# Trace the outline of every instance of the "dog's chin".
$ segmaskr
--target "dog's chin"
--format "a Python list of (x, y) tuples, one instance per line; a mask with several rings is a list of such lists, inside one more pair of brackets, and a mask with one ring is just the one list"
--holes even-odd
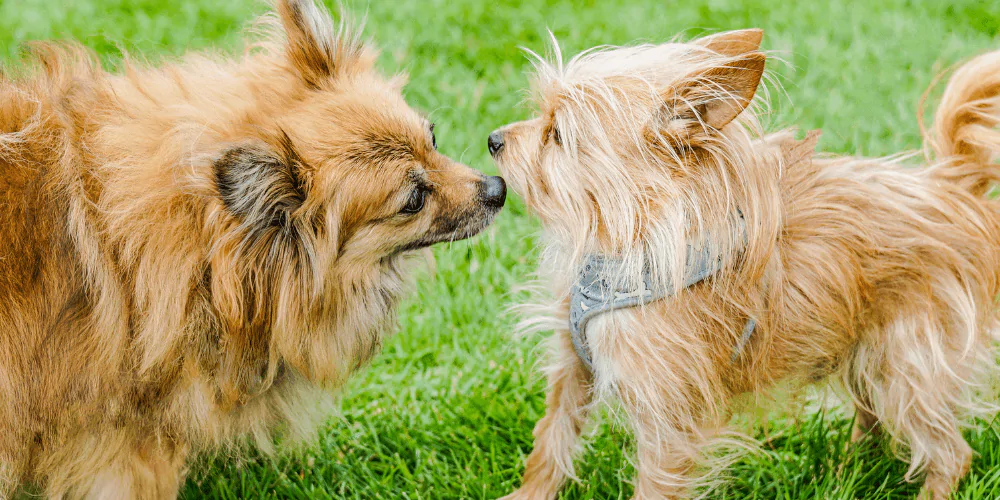
[(474, 218), (470, 218), (458, 227), (448, 231), (433, 231), (429, 232), (422, 237), (400, 247), (395, 254), (400, 254), (429, 247), (439, 243), (459, 241), (473, 237), (477, 235), (487, 228), (493, 222), (500, 209), (487, 211), (484, 215)]

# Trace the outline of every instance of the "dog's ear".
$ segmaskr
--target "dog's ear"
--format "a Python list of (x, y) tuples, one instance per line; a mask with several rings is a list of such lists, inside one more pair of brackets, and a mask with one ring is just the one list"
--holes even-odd
[(305, 190), (302, 178), (303, 162), (295, 151), (287, 135), (283, 134), (280, 140), (280, 146), (276, 149), (261, 142), (253, 142), (234, 146), (224, 152), (214, 163), (215, 179), (218, 193), (226, 209), (250, 231), (257, 234), (275, 229), (289, 229), (295, 212), (305, 200)]
[(750, 105), (763, 76), (767, 56), (759, 52), (752, 52), (730, 60), (726, 64), (701, 71), (684, 79), (679, 83), (665, 90), (661, 95), (664, 104), (661, 110), (654, 115), (653, 126), (657, 135), (690, 138), (693, 134), (721, 129), (732, 121)]
[(690, 43), (704, 47), (725, 56), (734, 57), (753, 52), (758, 51), (763, 37), (763, 30), (756, 28), (746, 29), (723, 32), (704, 37), (693, 41)]
[(286, 53), (290, 63), (307, 85), (313, 88), (319, 87), (322, 82), (340, 75), (370, 70), (378, 54), (362, 40), (359, 29), (352, 29), (345, 20), (336, 29), (329, 13), (312, 0), (278, 0), (276, 8), (287, 38)]

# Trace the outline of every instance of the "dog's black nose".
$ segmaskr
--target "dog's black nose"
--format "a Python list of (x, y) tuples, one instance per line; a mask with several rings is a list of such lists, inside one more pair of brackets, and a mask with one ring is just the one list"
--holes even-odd
[(482, 182), (482, 196), (484, 204), (496, 208), (500, 208), (504, 205), (506, 197), (506, 184), (502, 177), (496, 176), (487, 176)]
[(488, 147), (489, 151), (492, 156), (496, 156), (504, 147), (504, 143), (503, 134), (499, 131), (494, 131), (489, 135), (488, 140)]

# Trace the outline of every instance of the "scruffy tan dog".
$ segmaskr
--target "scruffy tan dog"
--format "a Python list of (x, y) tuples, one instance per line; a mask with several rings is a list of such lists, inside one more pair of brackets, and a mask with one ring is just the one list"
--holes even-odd
[(325, 395), (378, 352), (406, 283), (407, 256), (436, 242), (470, 237), (488, 225), (505, 202), (503, 179), (484, 176), (437, 153), (432, 125), (404, 102), (399, 91), (404, 79), (383, 77), (373, 67), (377, 53), (344, 24), (337, 30), (328, 14), (308, 0), (279, 0), (277, 14), (264, 21), (268, 34), (239, 61), (197, 55), (157, 69), (128, 64), (120, 77), (102, 72), (94, 56), (76, 45), (38, 44), (33, 49), (34, 66), (0, 76), (0, 405), (0, 498), (10, 497), (21, 484), (34, 483), (48, 496), (60, 498), (174, 498), (191, 453), (252, 438), (267, 447), (276, 431), (307, 435), (323, 415)]
[(538, 116), (495, 131), (488, 142), (503, 175), (544, 223), (548, 240), (540, 268), (553, 297), (527, 320), (538, 329), (553, 329), (547, 415), (538, 423), (522, 486), (512, 499), (554, 498), (565, 478), (573, 476), (572, 453), (593, 403), (609, 396), (619, 400), (637, 441), (635, 498), (669, 498), (689, 496), (706, 448), (724, 429), (737, 395), (761, 393), (782, 380), (797, 385), (831, 379), (841, 382), (856, 404), (858, 433), (877, 428), (889, 434), (911, 465), (909, 476), (926, 470), (925, 496), (944, 500), (967, 471), (972, 453), (959, 430), (968, 414), (993, 409), (976, 394), (995, 369), (991, 334), (1000, 279), (1000, 206), (984, 196), (1000, 171), (991, 161), (1000, 144), (1000, 52), (984, 55), (960, 69), (948, 86), (927, 141), (935, 156), (924, 169), (907, 169), (900, 159), (812, 158), (816, 133), (799, 143), (789, 131), (763, 137), (751, 104), (765, 69), (765, 55), (759, 51), (761, 30), (744, 30), (682, 43), (591, 51), (564, 63), (537, 63)]

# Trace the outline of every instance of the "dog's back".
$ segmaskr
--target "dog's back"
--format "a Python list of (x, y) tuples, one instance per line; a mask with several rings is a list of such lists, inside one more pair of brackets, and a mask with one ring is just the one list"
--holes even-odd
[[(894, 320), (869, 307), (889, 303), (892, 311), (909, 302), (920, 311), (940, 306), (957, 310), (960, 317), (948, 328), (955, 329), (965, 320), (982, 325), (994, 315), (991, 305), (1000, 288), (1000, 204), (986, 196), (989, 188), (1000, 180), (1000, 166), (992, 163), (1000, 150), (1000, 132), (995, 128), (1000, 122), (1000, 51), (983, 55), (962, 66), (950, 80), (926, 138), (930, 167), (914, 169), (908, 156), (874, 159), (827, 156), (786, 166), (781, 178), (783, 206), (781, 251), (786, 262), (800, 266), (797, 270), (808, 276), (795, 285), (803, 302), (791, 308), (815, 317), (831, 311), (830, 317), (815, 323), (832, 324), (834, 318), (853, 318), (859, 323), (848, 328), (852, 329), (885, 325)], [(979, 299), (965, 308), (941, 295), (952, 293), (975, 293)], [(848, 292), (841, 294), (809, 289), (809, 284), (840, 283)], [(765, 141), (778, 149), (794, 142), (787, 133), (776, 133)], [(827, 304), (809, 302), (823, 296), (839, 298)], [(858, 341), (853, 334), (843, 340)], [(918, 288), (926, 293), (912, 295)], [(931, 304), (937, 298), (945, 303)]]

